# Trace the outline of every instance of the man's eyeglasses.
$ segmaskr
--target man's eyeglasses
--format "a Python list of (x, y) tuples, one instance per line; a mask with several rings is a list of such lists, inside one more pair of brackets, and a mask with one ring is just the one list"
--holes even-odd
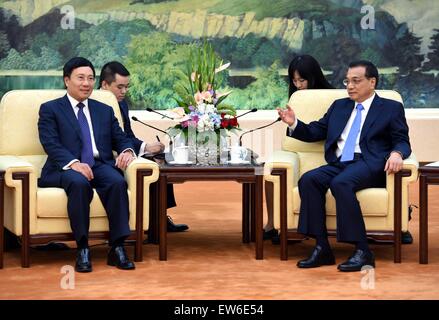
[(361, 83), (364, 79), (367, 79), (365, 78), (353, 78), (352, 80), (346, 79), (343, 80), (343, 84), (347, 87), (350, 83), (351, 84), (355, 86), (356, 86)]

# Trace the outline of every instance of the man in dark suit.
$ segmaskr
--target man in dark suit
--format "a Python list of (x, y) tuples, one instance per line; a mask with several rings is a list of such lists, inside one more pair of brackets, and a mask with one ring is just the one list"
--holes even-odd
[[(130, 80), (130, 73), (122, 64), (116, 61), (112, 61), (104, 65), (100, 74), (100, 79), (99, 88), (111, 91), (116, 97), (118, 101), (123, 119), (124, 129), (125, 132), (131, 140), (135, 148), (133, 149), (137, 152), (138, 156), (149, 156), (158, 153), (163, 152), (164, 146), (161, 142), (147, 143), (137, 138), (134, 134), (130, 125), (129, 110), (128, 105), (125, 99), (126, 93), (128, 92)], [(167, 232), (178, 232), (187, 230), (188, 226), (185, 224), (175, 224), (169, 215), (167, 218)], [(171, 208), (176, 206), (174, 194), (173, 185), (168, 184), (167, 189), (167, 208)]]
[[(127, 185), (122, 173), (135, 157), (132, 142), (122, 131), (111, 107), (89, 98), (95, 83), (95, 71), (91, 61), (77, 56), (68, 61), (63, 68), (63, 75), (67, 93), (64, 97), (47, 102), (40, 106), (38, 128), (41, 143), (48, 156), (38, 182), (39, 187), (62, 187), (68, 196), (68, 212), (71, 228), (78, 247), (75, 268), (77, 272), (92, 272), (92, 267), (88, 242), (90, 207), (94, 187), (107, 213), (109, 221), (110, 237), (109, 241), (111, 248), (108, 255), (107, 264), (123, 269), (134, 269), (135, 265), (128, 258), (124, 248), (124, 241), (130, 233), (128, 221), (129, 217)], [(118, 157), (114, 160), (112, 149), (118, 153)]]
[(316, 245), (309, 258), (298, 262), (298, 268), (309, 268), (335, 264), (335, 260), (327, 238), (325, 204), (325, 196), (329, 187), (336, 201), (337, 241), (355, 244), (354, 254), (338, 266), (339, 271), (359, 271), (366, 265), (375, 266), (374, 256), (368, 246), (364, 222), (359, 202), (356, 197), (356, 192), (365, 188), (384, 187), (386, 178), (385, 173), (395, 173), (402, 169), (403, 161), (411, 152), (407, 125), (402, 104), (396, 101), (380, 98), (375, 92), (379, 77), (377, 68), (368, 60), (350, 63), (344, 83), (347, 87), (349, 98), (336, 100), (320, 120), (306, 124), (297, 119), (293, 110), (289, 105), (286, 110), (278, 109), (279, 116), (288, 124), (287, 135), (305, 142), (325, 141), (325, 159), (327, 164), (304, 174), (298, 182), (301, 204), (298, 231), (316, 239)]

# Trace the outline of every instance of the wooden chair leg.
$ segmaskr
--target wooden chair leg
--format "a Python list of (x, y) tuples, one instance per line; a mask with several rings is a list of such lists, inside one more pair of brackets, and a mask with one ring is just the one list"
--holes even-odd
[(21, 252), (22, 268), (29, 268), (30, 266), (30, 218), (29, 195), (29, 173), (13, 173), (13, 180), (22, 180), (22, 245)]
[(411, 170), (401, 170), (395, 174), (394, 181), (394, 241), (394, 263), (401, 263), (401, 241), (402, 219), (402, 213), (401, 215), (402, 207), (402, 177), (407, 177), (411, 175)]
[(138, 170), (136, 176), (136, 231), (136, 236), (134, 260), (135, 262), (139, 262), (143, 261), (143, 219), (144, 211), (143, 213), (144, 201), (144, 177), (152, 174), (151, 170)]
[(0, 269), (4, 268), (3, 267), (4, 249), (4, 172), (0, 172)]
[[(288, 236), (287, 213), (287, 196), (286, 169), (273, 169), (271, 175), (278, 175), (280, 180), (280, 240), (280, 260), (288, 260)], [(274, 211), (274, 207), (272, 210)]]

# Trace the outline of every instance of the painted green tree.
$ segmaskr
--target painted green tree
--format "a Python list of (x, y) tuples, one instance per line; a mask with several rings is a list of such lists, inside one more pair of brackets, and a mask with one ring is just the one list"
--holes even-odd
[(439, 29), (434, 29), (434, 33), (432, 37), (430, 38), (432, 41), (429, 47), (430, 52), (428, 53), (427, 58), (430, 60), (424, 64), (424, 69), (427, 70), (439, 70)]
[(396, 49), (393, 54), (397, 54), (397, 64), (399, 68), (399, 73), (403, 75), (410, 74), (416, 70), (421, 67), (421, 64), (423, 60), (423, 56), (420, 52), (421, 38), (415, 36), (407, 29), (403, 36), (397, 40)]
[(257, 73), (257, 80), (244, 89), (238, 89), (234, 88), (231, 94), (227, 99), (227, 103), (231, 104), (237, 109), (249, 109), (253, 108), (273, 110), (277, 107), (282, 107), (288, 102), (288, 86), (286, 81), (278, 73), (279, 63), (275, 63), (268, 68), (257, 68), (256, 75)]
[(6, 33), (2, 31), (0, 31), (0, 59), (4, 58), (8, 53), (10, 49), (10, 46), (8, 38)]
[(155, 32), (147, 36), (141, 35), (133, 37), (128, 47), (128, 53), (126, 59), (126, 65), (131, 73), (130, 96), (131, 101), (135, 103), (135, 108), (140, 109), (147, 107), (159, 109), (165, 109), (177, 106), (174, 99), (176, 96), (173, 87), (177, 80), (176, 73), (177, 68), (182, 68), (185, 64), (189, 56), (189, 45), (182, 44), (178, 45), (172, 41), (169, 35), (165, 33)]

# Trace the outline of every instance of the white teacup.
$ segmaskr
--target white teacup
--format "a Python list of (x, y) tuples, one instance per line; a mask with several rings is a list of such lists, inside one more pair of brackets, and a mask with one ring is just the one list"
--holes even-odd
[(247, 153), (247, 148), (240, 146), (232, 146), (230, 150), (231, 162), (244, 162), (246, 161)]
[(189, 158), (189, 151), (188, 146), (175, 147), (172, 153), (174, 160), (177, 163), (187, 163)]

